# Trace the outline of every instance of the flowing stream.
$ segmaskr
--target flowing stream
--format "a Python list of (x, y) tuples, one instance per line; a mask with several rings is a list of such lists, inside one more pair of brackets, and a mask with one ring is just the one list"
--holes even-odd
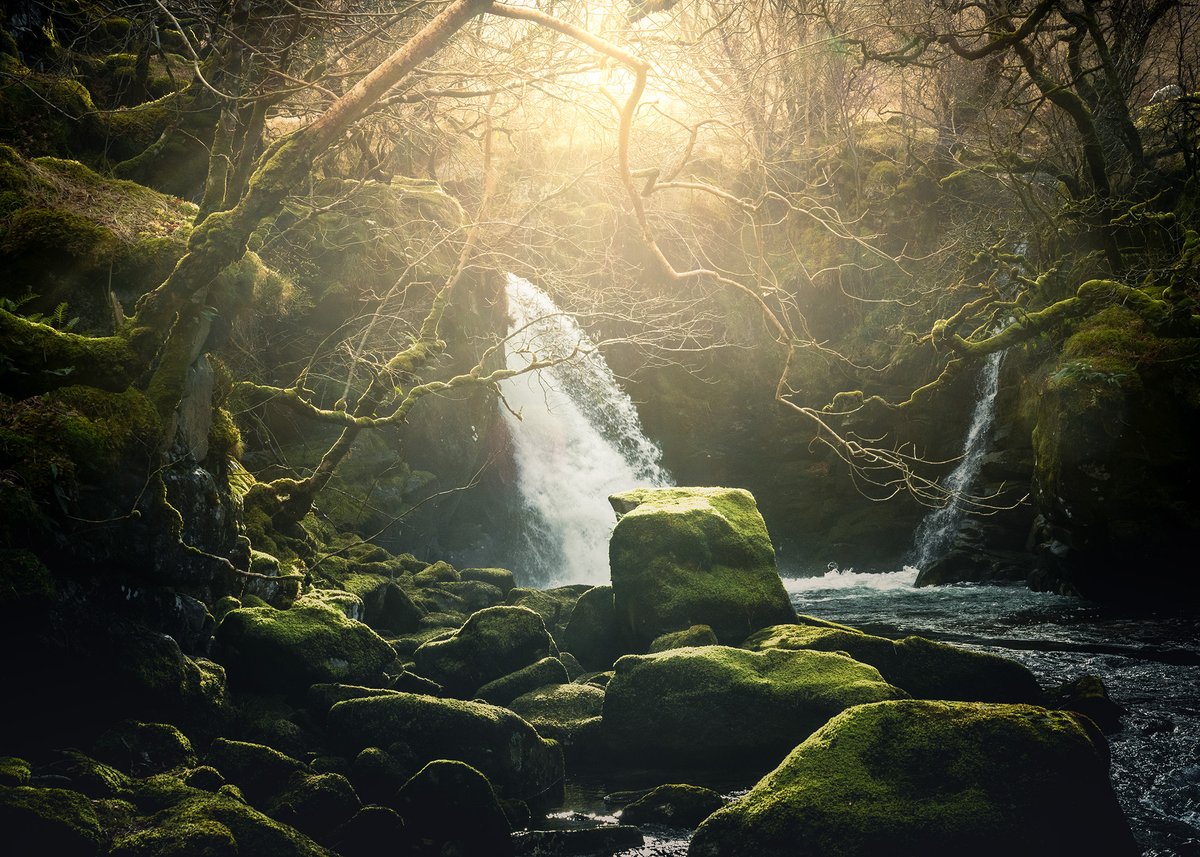
[[(1100, 674), (1115, 701), (1126, 708), (1122, 731), (1109, 737), (1112, 782), (1144, 857), (1193, 857), (1200, 854), (1200, 640), (1200, 616), (1168, 613), (1147, 614), (1096, 605), (1081, 599), (1029, 591), (1021, 587), (966, 585), (913, 588), (917, 570), (910, 568), (880, 575), (834, 571), (818, 577), (784, 579), (797, 611), (892, 637), (917, 634), (1012, 658), (1028, 666), (1046, 689), (1084, 674)], [(612, 821), (615, 809), (602, 801), (603, 791), (632, 786), (625, 783), (580, 782), (568, 796), (568, 807), (598, 820)], [(621, 852), (626, 857), (684, 857), (689, 832), (649, 828), (646, 847)], [(749, 787), (753, 782), (723, 783), (716, 778), (710, 784), (728, 791)]]
[(984, 456), (987, 452), (987, 437), (995, 416), (995, 402), (998, 389), (1003, 352), (995, 352), (989, 355), (980, 373), (977, 385), (978, 397), (963, 445), (960, 462), (947, 478), (944, 486), (951, 496), (950, 503), (927, 514), (917, 530), (914, 540), (914, 566), (924, 568), (950, 549), (966, 511), (958, 495), (969, 492), (980, 470)]
[(512, 443), (519, 489), (526, 511), (517, 562), (524, 577), (553, 584), (608, 582), (608, 540), (616, 519), (606, 497), (637, 486), (671, 485), (670, 477), (660, 464), (661, 451), (643, 432), (636, 408), (575, 318), (557, 307), (546, 294), (528, 281), (510, 274), (506, 286), (511, 321), (507, 358), (509, 368), (522, 368), (535, 355), (540, 358), (566, 358), (578, 349), (581, 355), (548, 369), (511, 378), (500, 384), (507, 407), (503, 409)]

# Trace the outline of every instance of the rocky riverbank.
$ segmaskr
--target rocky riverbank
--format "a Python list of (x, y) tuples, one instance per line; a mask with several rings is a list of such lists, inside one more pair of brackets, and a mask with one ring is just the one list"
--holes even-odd
[[(660, 489), (614, 496), (620, 518), (612, 540), (612, 586), (536, 590), (516, 587), (511, 571), (423, 563), (344, 536), (322, 580), (289, 579), (279, 556), (257, 558), (264, 577), (212, 604), (157, 588), (109, 589), (103, 581), (50, 571), (30, 554), (6, 554), (3, 586), (10, 689), (0, 771), (0, 815), (16, 853), (130, 857), (146, 855), (611, 854), (641, 843), (640, 825), (698, 828), (690, 854), (792, 854), (798, 841), (822, 855), (902, 853), (1056, 854), (1076, 845), (1098, 854), (1134, 853), (1132, 838), (1109, 785), (1104, 732), (1120, 724), (1096, 693), (1048, 697), (1020, 664), (915, 637), (895, 641), (794, 612), (778, 577), (765, 526), (749, 493), (728, 489)], [(544, 817), (562, 802), (564, 781), (574, 771), (616, 771), (651, 768), (661, 786), (628, 806), (617, 825), (563, 831)], [(763, 779), (746, 796), (726, 805), (718, 794), (688, 784), (700, 771), (720, 768)], [(314, 527), (286, 545), (302, 552), (335, 535)]]

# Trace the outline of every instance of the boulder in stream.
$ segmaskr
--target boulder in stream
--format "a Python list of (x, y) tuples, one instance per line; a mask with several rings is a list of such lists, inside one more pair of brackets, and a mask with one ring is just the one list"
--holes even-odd
[(754, 652), (719, 645), (675, 650), (649, 655), (624, 657), (617, 661), (615, 675), (606, 688), (602, 724), (607, 743), (618, 754), (693, 768), (732, 763), (774, 762), (840, 711), (852, 705), (908, 697), (905, 692), (885, 682), (877, 670), (839, 653), (773, 650)]
[(903, 700), (854, 707), (839, 715), (805, 741), (743, 797), (710, 816), (698, 829), (688, 851), (689, 857), (790, 857), (801, 852), (812, 857), (856, 857), (970, 854), (991, 857), (1056, 857), (1063, 854), (1131, 855), (1138, 852), (1109, 781), (1103, 736), (1083, 717), (1033, 706)]
[(776, 568), (772, 543), (752, 495), (743, 489), (713, 488), (640, 489), (613, 495), (609, 499), (619, 518), (610, 542), (610, 563), (617, 630), (636, 651), (645, 651), (656, 637), (700, 624), (710, 625), (720, 643), (734, 646), (755, 630), (771, 625), (795, 621), (795, 613)]

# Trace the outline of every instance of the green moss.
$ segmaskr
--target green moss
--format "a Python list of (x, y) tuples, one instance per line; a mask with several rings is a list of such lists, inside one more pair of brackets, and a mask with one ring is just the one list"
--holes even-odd
[(7, 787), (28, 785), (31, 775), (31, 766), (26, 760), (20, 758), (6, 756), (0, 758), (0, 787)]
[(603, 752), (601, 725), (604, 691), (598, 687), (582, 684), (556, 684), (539, 688), (516, 697), (506, 706), (532, 725), (542, 736), (559, 742), (568, 760), (599, 758)]
[(476, 692), (476, 697), (494, 705), (506, 705), (515, 698), (532, 690), (549, 685), (565, 685), (569, 680), (566, 670), (561, 660), (556, 657), (547, 657), (507, 675), (484, 684)]
[(52, 854), (63, 857), (91, 857), (99, 853), (102, 834), (99, 819), (87, 798), (77, 792), (54, 788), (17, 787), (0, 788), (0, 829), (5, 830), (5, 847), (15, 854)]
[(697, 832), (689, 852), (696, 857), (769, 857), (794, 853), (795, 842), (805, 842), (806, 853), (839, 857), (888, 853), (910, 855), (928, 854), (1037, 855), (1090, 852), (1119, 855), (1136, 853), (1128, 826), (1109, 785), (1105, 758), (1089, 732), (1075, 716), (1033, 707), (921, 701), (895, 701), (855, 707), (839, 715), (805, 741), (745, 796), (707, 819)]
[(640, 825), (651, 823), (674, 828), (694, 828), (710, 815), (724, 805), (725, 801), (720, 794), (710, 789), (686, 784), (670, 784), (657, 787), (625, 808), (619, 817), (622, 823)]
[(655, 639), (650, 645), (648, 651), (652, 653), (666, 651), (672, 649), (712, 645), (718, 645), (718, 640), (710, 627), (706, 625), (694, 625), (685, 630), (663, 635)]
[(437, 759), (459, 760), (482, 771), (503, 796), (528, 800), (548, 792), (559, 784), (563, 775), (562, 756), (556, 744), (542, 740), (530, 725), (506, 709), (475, 703), (402, 693), (379, 697), (348, 700), (335, 704), (328, 714), (328, 733), (347, 758), (367, 747), (389, 746), (401, 740), (418, 765)]
[(61, 426), (61, 441), (66, 452), (85, 476), (100, 477), (109, 474), (124, 461), (137, 457), (148, 457), (158, 448), (161, 426), (146, 397), (135, 389), (112, 393), (86, 386), (65, 387), (48, 395), (47, 401), (65, 407), (67, 411)]
[(793, 747), (835, 714), (852, 705), (908, 696), (885, 681), (877, 670), (841, 654), (810, 651), (789, 652), (775, 649), (756, 653), (717, 645), (698, 648), (678, 649), (652, 655), (622, 657), (616, 664), (616, 674), (606, 687), (603, 728), (611, 748), (627, 756), (689, 762), (698, 766), (731, 762), (754, 764)]
[(309, 604), (282, 611), (267, 607), (235, 609), (224, 617), (216, 633), (217, 655), (228, 669), (232, 681), (248, 687), (299, 694), (315, 683), (328, 682), (368, 683), (383, 680), (383, 671), (392, 665), (396, 654), (388, 644), (366, 625), (347, 618), (342, 612), (323, 605)]
[(801, 625), (775, 625), (756, 632), (743, 643), (744, 648), (757, 651), (773, 649), (844, 652), (860, 662), (876, 667), (886, 681), (917, 698), (989, 702), (1041, 702), (1042, 694), (1036, 678), (1021, 664), (1003, 657), (964, 649), (914, 636), (897, 641), (867, 634), (847, 626)]
[(735, 645), (757, 628), (794, 620), (795, 614), (775, 567), (773, 547), (753, 497), (745, 490), (720, 488), (641, 489), (609, 498), (620, 516), (609, 545), (616, 620), (619, 632), (638, 650), (643, 650), (659, 635), (707, 623), (722, 643)]
[(259, 744), (218, 738), (212, 744), (206, 758), (207, 763), (218, 769), (225, 779), (238, 787), (250, 802), (256, 805), (265, 805), (310, 773), (305, 765), (273, 748)]
[(424, 644), (414, 652), (415, 672), (442, 685), (448, 694), (471, 699), (482, 685), (507, 675), (551, 655), (554, 643), (540, 616), (524, 607), (498, 606), (474, 613), (461, 628), (448, 638)]
[(460, 579), (464, 581), (478, 581), (495, 586), (506, 596), (515, 586), (513, 572), (507, 569), (499, 568), (468, 568), (460, 570)]
[(215, 855), (260, 854), (281, 857), (324, 857), (328, 853), (305, 836), (228, 796), (200, 793), (149, 818), (145, 828), (117, 838), (110, 852), (110, 857), (191, 857), (195, 855)]
[(178, 728), (169, 724), (132, 720), (123, 722), (108, 730), (97, 740), (94, 749), (97, 758), (135, 776), (143, 776), (194, 765), (196, 758), (190, 741)]
[(414, 577), (414, 582), (419, 586), (428, 586), (448, 582), (456, 582), (461, 579), (457, 570), (444, 561), (439, 561), (418, 572)]

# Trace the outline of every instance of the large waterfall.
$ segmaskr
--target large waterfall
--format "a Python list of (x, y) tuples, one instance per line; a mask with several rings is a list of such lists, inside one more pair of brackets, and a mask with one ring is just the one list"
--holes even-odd
[(980, 470), (987, 447), (987, 434), (994, 420), (994, 412), (1003, 352), (992, 352), (981, 370), (977, 384), (978, 397), (962, 450), (962, 458), (943, 485), (952, 496), (948, 504), (929, 513), (918, 528), (915, 538), (913, 565), (920, 569), (927, 568), (930, 563), (946, 553), (953, 542), (965, 513), (964, 505), (957, 497), (970, 490)]
[(607, 495), (641, 485), (671, 485), (669, 476), (660, 464), (660, 450), (643, 432), (636, 409), (576, 320), (531, 283), (510, 273), (506, 286), (511, 322), (507, 359), (509, 368), (524, 368), (533, 356), (565, 358), (578, 348), (581, 355), (551, 368), (507, 379), (501, 386), (518, 477), (518, 488), (525, 504), (520, 561), (524, 577), (555, 583), (605, 583), (608, 579), (608, 541), (615, 519)]

